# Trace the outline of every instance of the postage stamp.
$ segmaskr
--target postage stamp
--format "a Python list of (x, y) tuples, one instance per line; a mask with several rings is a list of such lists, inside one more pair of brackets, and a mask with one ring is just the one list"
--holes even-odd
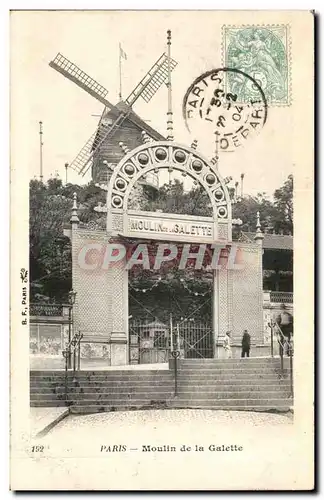
[[(239, 69), (253, 77), (262, 88), (269, 105), (289, 105), (291, 101), (291, 79), (289, 25), (246, 25), (242, 26), (223, 26), (223, 63), (226, 67)], [(253, 85), (246, 81), (236, 74), (228, 74), (227, 91), (238, 93), (239, 100), (246, 101), (254, 97), (256, 90)]]

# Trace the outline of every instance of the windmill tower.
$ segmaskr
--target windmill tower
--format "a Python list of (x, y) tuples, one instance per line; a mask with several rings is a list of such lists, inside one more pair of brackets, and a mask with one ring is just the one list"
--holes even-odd
[[(168, 65), (168, 57), (164, 52), (125, 100), (114, 105), (107, 98), (108, 90), (60, 53), (48, 64), (54, 69), (84, 90), (104, 105), (103, 111), (96, 130), (81, 149), (69, 166), (83, 176), (91, 169), (92, 173), (92, 179), (97, 182), (106, 182), (110, 179), (114, 166), (118, 164), (124, 153), (119, 146), (120, 142), (125, 143), (125, 147), (132, 149), (142, 144), (142, 130), (146, 133), (150, 139), (163, 141), (164, 137), (144, 122), (132, 109), (135, 103), (140, 97), (148, 103), (163, 83), (167, 83), (169, 72), (173, 70), (178, 63), (172, 59)], [(157, 174), (152, 174), (144, 181), (158, 188)]]

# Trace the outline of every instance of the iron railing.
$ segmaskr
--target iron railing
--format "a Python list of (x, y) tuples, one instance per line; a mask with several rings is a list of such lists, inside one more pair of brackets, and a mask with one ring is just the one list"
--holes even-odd
[[(177, 323), (173, 329), (173, 336), (169, 335), (173, 327), (157, 321), (147, 322), (135, 321), (129, 323), (130, 340), (129, 345), (129, 357), (132, 364), (155, 363), (168, 362), (172, 350), (180, 350), (180, 358), (195, 359), (213, 358), (214, 350), (213, 331), (210, 324), (188, 320), (183, 320)], [(175, 333), (176, 331), (178, 336), (176, 346)]]
[(75, 333), (73, 337), (68, 345), (66, 350), (67, 350), (69, 354), (69, 355), (70, 360), (73, 354), (73, 371), (76, 371), (76, 369), (80, 370), (81, 351), (80, 348), (81, 341), (83, 337), (83, 333), (82, 335), (80, 331), (76, 333)]
[(140, 182), (144, 184), (148, 184), (153, 187), (157, 189), (158, 189), (159, 185), (159, 178), (157, 174), (153, 172), (149, 172), (146, 176), (139, 179)]
[(293, 293), (291, 292), (270, 291), (270, 302), (275, 303), (293, 303)]
[(142, 322), (141, 320), (134, 320), (129, 323), (130, 342), (129, 343), (129, 357), (131, 364), (137, 364), (164, 363), (168, 362), (170, 350), (169, 329), (168, 325), (166, 325), (158, 321), (149, 322), (151, 321)]
[(73, 353), (73, 372), (80, 370), (80, 366), (81, 354), (80, 347), (83, 335), (79, 330), (73, 337), (66, 347), (62, 352), (62, 354), (65, 360), (65, 401), (68, 406), (68, 374), (69, 364)]
[(59, 316), (63, 316), (63, 311), (64, 305), (62, 304), (57, 304), (37, 303), (31, 303), (30, 306), (30, 315), (33, 316), (45, 316), (50, 317)]
[(177, 325), (179, 340), (180, 357), (188, 359), (199, 359), (214, 358), (214, 338), (213, 331), (210, 324), (201, 322), (183, 320)]
[(289, 360), (289, 372), (290, 384), (291, 396), (293, 397), (294, 392), (293, 381), (293, 357), (294, 353), (293, 344), (293, 338), (291, 334), (286, 338), (279, 325), (275, 320), (270, 323), (271, 331), (271, 354), (273, 357), (273, 338), (274, 332), (279, 345), (279, 350), (281, 369), (281, 373), (283, 377), (284, 371), (284, 358), (285, 350)]
[(171, 342), (171, 355), (173, 359), (174, 377), (174, 396), (176, 397), (178, 394), (178, 360), (181, 356), (180, 343), (179, 329), (179, 325), (175, 326), (177, 327), (173, 329), (172, 316), (170, 320)]

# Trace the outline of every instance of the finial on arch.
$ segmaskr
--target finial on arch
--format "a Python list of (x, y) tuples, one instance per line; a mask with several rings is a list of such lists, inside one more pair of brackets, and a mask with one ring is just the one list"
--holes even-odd
[(261, 230), (260, 216), (260, 212), (258, 210), (257, 212), (257, 221), (256, 228), (257, 230)]
[(123, 151), (125, 155), (130, 151), (128, 147), (122, 142), (119, 142), (119, 145), (122, 150)]
[(197, 149), (198, 142), (195, 138), (195, 141), (194, 139), (191, 145), (191, 148), (195, 150)]
[(109, 172), (112, 172), (114, 168), (114, 165), (113, 164), (108, 162), (107, 160), (103, 160), (103, 165), (105, 165), (105, 166)]
[(261, 230), (260, 216), (260, 212), (258, 211), (257, 210), (257, 215), (256, 234), (254, 238), (255, 241), (260, 245), (262, 245), (262, 241), (264, 238), (264, 236)]
[(143, 130), (141, 134), (143, 143), (147, 143), (151, 142), (151, 138), (149, 136), (146, 131)]
[(213, 157), (210, 161), (212, 165), (216, 168), (217, 171), (218, 169), (218, 156), (214, 156), (216, 157)]
[(75, 191), (73, 194), (73, 201), (72, 212), (70, 220), (70, 222), (72, 225), (72, 227), (75, 223), (77, 225), (79, 222), (77, 204), (77, 194)]

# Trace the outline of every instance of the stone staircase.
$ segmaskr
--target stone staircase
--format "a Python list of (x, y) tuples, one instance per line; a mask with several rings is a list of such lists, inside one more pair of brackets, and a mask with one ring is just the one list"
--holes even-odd
[(188, 408), (267, 411), (271, 410), (288, 411), (292, 405), (288, 364), (282, 375), (280, 368), (280, 360), (268, 358), (252, 358), (248, 359), (219, 360), (215, 359), (189, 360), (178, 360), (178, 394), (174, 397), (174, 370), (117, 370), (68, 372), (68, 403), (65, 399), (65, 371), (32, 371), (30, 375), (30, 406), (46, 407), (69, 406), (72, 413), (78, 413), (155, 408)]
[(294, 403), (291, 396), (290, 373), (288, 366), (289, 359), (285, 359), (284, 374), (281, 371), (279, 358), (245, 358), (241, 359), (220, 360), (214, 359), (190, 360), (180, 360), (178, 376), (178, 394), (169, 405), (175, 408), (197, 408), (231, 410), (246, 410), (267, 411), (271, 410), (288, 411)]
[[(169, 370), (109, 370), (104, 371), (81, 371), (73, 373), (68, 372), (68, 402), (71, 412), (80, 413), (87, 413), (105, 411), (162, 407), (166, 406), (166, 402), (173, 396), (174, 388), (173, 373)], [(32, 371), (30, 377), (30, 405), (41, 407), (66, 406), (65, 395), (65, 371), (55, 371), (51, 372), (41, 371)]]

